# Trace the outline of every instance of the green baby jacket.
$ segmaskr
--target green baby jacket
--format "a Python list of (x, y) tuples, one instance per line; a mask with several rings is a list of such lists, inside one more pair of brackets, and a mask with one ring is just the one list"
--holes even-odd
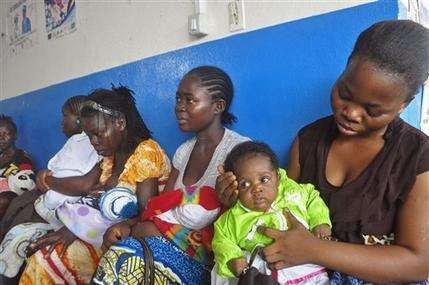
[(271, 244), (274, 240), (256, 231), (257, 227), (262, 225), (271, 228), (281, 230), (287, 230), (287, 223), (283, 211), (287, 209), (307, 228), (311, 230), (316, 226), (322, 224), (327, 224), (331, 226), (329, 215), (329, 211), (326, 205), (319, 195), (319, 193), (312, 184), (300, 184), (287, 177), (286, 170), (279, 168), (279, 185), (278, 194), (269, 211), (265, 212), (254, 211), (247, 208), (239, 201), (231, 208), (220, 216), (220, 218), (214, 223), (215, 231), (212, 243), (212, 247), (214, 252), (217, 265), (218, 274), (225, 277), (234, 277), (227, 264), (229, 260), (244, 256), (243, 249), (251, 253), (256, 246), (261, 245), (265, 246)]

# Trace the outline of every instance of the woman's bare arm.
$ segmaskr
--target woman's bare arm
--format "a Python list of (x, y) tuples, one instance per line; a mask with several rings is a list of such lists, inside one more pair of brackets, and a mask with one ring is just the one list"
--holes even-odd
[(101, 168), (100, 170), (99, 164), (96, 164), (91, 171), (86, 174), (87, 175), (61, 178), (56, 178), (52, 176), (46, 176), (45, 181), (49, 188), (61, 193), (68, 195), (75, 196), (79, 196), (84, 195), (90, 192), (94, 186), (98, 183), (101, 173)]
[(429, 279), (429, 172), (417, 176), (415, 184), (408, 196), (406, 201), (402, 206), (397, 217), (397, 227), (395, 245), (391, 246), (355, 246), (348, 244), (339, 244), (335, 251), (344, 257), (338, 259), (329, 254), (324, 258), (324, 265), (331, 268), (357, 276), (363, 279), (375, 282), (406, 282)]
[(298, 181), (300, 177), (300, 173), (299, 154), (299, 139), (297, 135), (294, 140), (290, 149), (289, 154), (289, 158), (287, 168), (287, 173), (288, 177), (296, 181)]
[(358, 277), (365, 280), (377, 283), (408, 282), (428, 279), (429, 272), (429, 171), (416, 176), (416, 181), (404, 204), (399, 211), (396, 222), (397, 226), (395, 245), (387, 246), (368, 246), (337, 242), (318, 240), (308, 232), (300, 228), (294, 228), (285, 232), (265, 229), (266, 234), (277, 239), (272, 245), (266, 247), (264, 251), (267, 261), (279, 268), (288, 265), (307, 263), (313, 263)]
[(179, 173), (179, 172), (176, 168), (172, 167), (168, 179), (164, 188), (164, 191), (167, 191), (174, 190), (174, 186), (178, 177)]
[(158, 178), (149, 178), (143, 181), (144, 182), (137, 183), (136, 190), (140, 212), (142, 212), (145, 208), (148, 201), (151, 197), (158, 195)]

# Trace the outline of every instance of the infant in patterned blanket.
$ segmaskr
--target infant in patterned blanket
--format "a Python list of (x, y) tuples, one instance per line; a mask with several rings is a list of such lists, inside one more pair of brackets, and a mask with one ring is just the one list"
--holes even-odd
[[(270, 245), (274, 241), (257, 231), (258, 226), (263, 226), (280, 230), (287, 230), (288, 225), (284, 212), (287, 211), (317, 236), (322, 238), (331, 236), (331, 225), (328, 208), (319, 196), (319, 192), (310, 184), (299, 184), (287, 177), (285, 170), (279, 168), (279, 163), (275, 155), (268, 145), (258, 142), (245, 142), (236, 146), (225, 159), (225, 171), (231, 171), (236, 175), (238, 184), (238, 200), (235, 205), (221, 216), (215, 223), (215, 232), (212, 245), (215, 256), (216, 266), (212, 273), (212, 284), (235, 284), (240, 276), (249, 268), (249, 257), (256, 247)], [(251, 266), (256, 267), (261, 273), (270, 275), (280, 284), (328, 284), (329, 280), (325, 269), (317, 265), (307, 264), (291, 267), (277, 271), (269, 269), (264, 259), (257, 255)]]

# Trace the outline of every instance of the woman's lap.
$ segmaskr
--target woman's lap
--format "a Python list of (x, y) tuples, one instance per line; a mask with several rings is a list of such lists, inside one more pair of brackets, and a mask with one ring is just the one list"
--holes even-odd
[(56, 246), (54, 252), (49, 256), (47, 256), (47, 248), (38, 251), (29, 258), (27, 260), (27, 265), (21, 277), (20, 282), (21, 285), (33, 285), (38, 284), (42, 285), (59, 284), (89, 284), (89, 283), (94, 272), (97, 267), (101, 253), (99, 250), (88, 244), (79, 240), (78, 240), (70, 245), (63, 257), (58, 256), (62, 249), (62, 245)]
[(25, 192), (25, 193), (13, 199), (6, 212), (0, 224), (0, 241), (12, 227), (23, 223), (30, 222), (41, 223), (45, 222), (36, 212), (34, 208), (34, 202), (42, 193), (36, 190)]
[[(163, 237), (149, 237), (144, 239), (151, 249), (155, 263), (155, 284), (172, 284), (176, 283), (189, 284), (208, 284), (210, 279), (209, 271), (201, 264), (182, 251), (167, 239)], [(93, 280), (95, 284), (141, 284), (144, 277), (144, 252), (141, 243), (137, 240), (133, 238), (127, 238), (113, 246), (102, 257), (98, 268)]]
[(35, 241), (52, 229), (49, 224), (43, 223), (24, 223), (14, 227), (8, 231), (0, 245), (0, 274), (10, 278), (16, 277), (24, 263), (27, 255), (27, 248), (30, 243)]

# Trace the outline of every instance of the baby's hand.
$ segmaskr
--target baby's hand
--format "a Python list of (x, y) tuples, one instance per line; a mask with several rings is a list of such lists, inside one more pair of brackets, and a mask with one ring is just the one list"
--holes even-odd
[(331, 231), (331, 227), (327, 224), (322, 224), (313, 228), (312, 232), (316, 237), (321, 239), (325, 238), (330, 237), (332, 233)]
[(241, 275), (244, 270), (244, 269), (248, 267), (248, 264), (245, 258), (241, 257), (233, 259), (232, 258), (229, 262), (228, 260), (228, 266), (235, 276), (238, 277)]
[(118, 223), (110, 227), (105, 233), (103, 237), (103, 243), (101, 248), (103, 252), (107, 251), (109, 248), (111, 246), (122, 239), (126, 237), (130, 236), (131, 231), (131, 227), (127, 220)]
[(162, 236), (158, 229), (154, 223), (150, 221), (146, 221), (142, 222), (139, 222), (133, 226), (131, 232), (131, 236), (139, 238), (142, 238), (150, 236)]

